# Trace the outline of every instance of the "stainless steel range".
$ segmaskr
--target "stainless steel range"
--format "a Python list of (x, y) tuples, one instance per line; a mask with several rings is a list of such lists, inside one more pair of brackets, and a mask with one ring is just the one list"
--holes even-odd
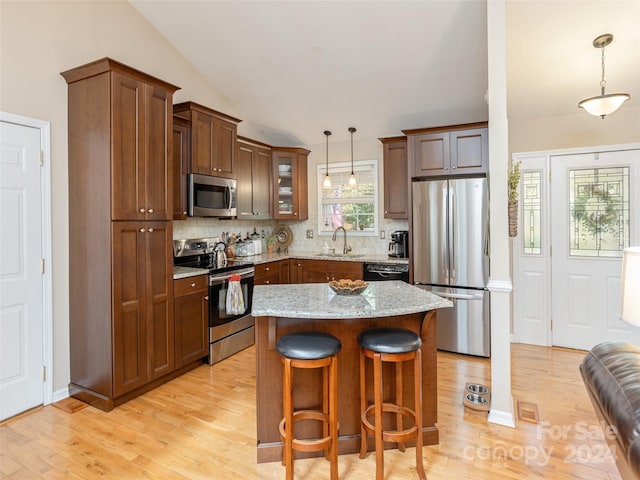
[[(250, 315), (253, 290), (254, 266), (251, 262), (234, 260), (216, 261), (214, 254), (214, 248), (219, 243), (218, 239), (211, 238), (174, 240), (174, 265), (187, 267), (204, 268), (209, 269), (209, 365), (214, 364), (247, 347), (254, 344), (254, 318)], [(239, 274), (241, 290), (244, 298), (244, 312), (237, 314), (231, 314), (226, 311), (226, 300), (231, 274)]]

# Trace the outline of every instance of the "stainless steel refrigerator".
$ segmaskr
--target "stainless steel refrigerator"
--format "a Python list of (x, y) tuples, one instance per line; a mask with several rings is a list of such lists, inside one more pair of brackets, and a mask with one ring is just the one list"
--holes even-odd
[(490, 306), (487, 286), (489, 275), (488, 234), (488, 195), (486, 178), (456, 178), (412, 182), (413, 215), (412, 234), (413, 280), (415, 284), (452, 301), (455, 307), (438, 310), (437, 315), (437, 345), (438, 349), (486, 357), (490, 357)]

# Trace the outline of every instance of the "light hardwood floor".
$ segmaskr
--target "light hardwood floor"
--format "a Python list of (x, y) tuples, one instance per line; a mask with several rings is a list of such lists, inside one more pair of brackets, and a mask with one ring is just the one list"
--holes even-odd
[[(253, 346), (213, 367), (203, 366), (108, 413), (89, 407), (70, 414), (52, 406), (37, 409), (0, 426), (0, 479), (99, 479), (284, 479), (284, 469), (279, 462), (256, 465), (255, 400), (255, 352)], [(466, 409), (462, 406), (462, 393), (466, 382), (490, 384), (490, 365), (488, 360), (440, 352), (438, 356), (438, 383), (440, 444), (424, 448), (425, 467), (429, 479), (509, 479), (538, 478), (599, 480), (620, 478), (607, 448), (578, 371), (584, 352), (514, 344), (512, 348), (513, 399), (535, 403), (539, 409), (540, 424), (518, 421), (514, 429), (486, 423), (486, 414)], [(367, 480), (375, 477), (375, 458), (371, 453), (363, 461), (356, 454), (339, 456), (340, 480)], [(385, 479), (416, 479), (413, 448), (404, 453), (394, 450), (385, 452)], [(296, 479), (329, 479), (329, 464), (323, 459), (308, 459), (295, 462)], [(356, 395), (356, 383), (353, 390), (339, 395)]]

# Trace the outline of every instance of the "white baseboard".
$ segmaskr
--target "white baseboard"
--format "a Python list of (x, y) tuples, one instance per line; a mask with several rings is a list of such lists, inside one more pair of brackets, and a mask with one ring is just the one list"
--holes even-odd
[(487, 418), (488, 422), (512, 428), (515, 428), (515, 421), (513, 411), (510, 412), (491, 409)]
[(68, 387), (64, 387), (66, 388), (60, 389), (58, 390), (53, 392), (52, 402), (50, 403), (55, 403), (68, 397), (69, 397), (69, 392)]

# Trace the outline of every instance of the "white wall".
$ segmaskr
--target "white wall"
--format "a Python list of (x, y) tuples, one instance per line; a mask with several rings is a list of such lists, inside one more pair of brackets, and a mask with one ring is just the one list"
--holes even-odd
[(108, 56), (183, 88), (175, 94), (175, 101), (193, 100), (235, 116), (232, 106), (188, 64), (178, 52), (125, 1), (98, 2), (30, 2), (1, 0), (0, 5), (0, 110), (49, 121), (51, 125), (52, 210), (54, 367), (53, 378), (54, 392), (67, 387), (69, 380), (69, 305), (67, 143), (67, 85), (59, 73), (102, 57)]

